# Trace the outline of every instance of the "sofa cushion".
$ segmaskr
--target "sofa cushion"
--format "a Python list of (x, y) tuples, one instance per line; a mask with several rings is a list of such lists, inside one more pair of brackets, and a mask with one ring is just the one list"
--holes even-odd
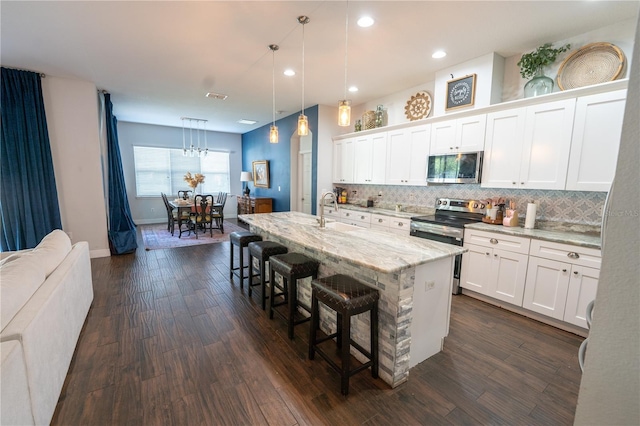
[(45, 280), (45, 274), (44, 269), (37, 258), (27, 255), (23, 255), (16, 259), (3, 265), (0, 269), (0, 330), (3, 330), (5, 327), (37, 290)]
[(68, 254), (71, 250), (71, 241), (66, 233), (59, 229), (53, 231), (44, 237), (38, 245), (29, 253), (24, 255), (32, 257), (43, 267), (46, 278), (55, 270)]

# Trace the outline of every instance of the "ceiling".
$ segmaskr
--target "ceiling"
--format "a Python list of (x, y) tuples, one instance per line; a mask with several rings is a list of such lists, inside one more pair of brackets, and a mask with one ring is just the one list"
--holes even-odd
[[(206, 119), (208, 130), (243, 133), (272, 122), (272, 54), (267, 45), (274, 43), (281, 47), (275, 54), (276, 109), (282, 111), (275, 119), (299, 112), (302, 104), (302, 25), (296, 20), (299, 15), (309, 15), (310, 21), (304, 28), (305, 45), (304, 108), (318, 104), (336, 106), (338, 100), (344, 98), (346, 1), (181, 1), (175, 2), (153, 1), (69, 1), (6, 1), (2, 0), (0, 25), (2, 66), (37, 71), (52, 76), (88, 80), (110, 93), (118, 120), (181, 127), (181, 116)], [(347, 95), (357, 105), (434, 80), (436, 71), (494, 51), (506, 57), (528, 51), (546, 42), (561, 40), (637, 16), (639, 1), (353, 1), (348, 2), (349, 14), (348, 39), (348, 84), (358, 86), (359, 92)], [(355, 22), (363, 13), (377, 20), (370, 28), (359, 28)], [(430, 55), (439, 48), (449, 52), (445, 59), (433, 60)], [(229, 95), (224, 101), (204, 97), (208, 91)], [(284, 68), (292, 68), (298, 73), (293, 77), (284, 77)], [(239, 119), (258, 120), (255, 125), (238, 124)]]

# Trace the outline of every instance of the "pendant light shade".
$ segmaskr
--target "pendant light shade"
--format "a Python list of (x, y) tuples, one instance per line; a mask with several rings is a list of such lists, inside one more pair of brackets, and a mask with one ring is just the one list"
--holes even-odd
[(347, 78), (348, 56), (348, 23), (349, 21), (348, 16), (349, 4), (347, 0), (345, 31), (345, 58), (344, 81), (344, 99), (339, 101), (338, 114), (338, 125), (343, 127), (350, 126), (351, 106), (351, 101), (346, 99), (347, 91)]
[(272, 124), (270, 127), (269, 138), (269, 142), (276, 145), (279, 141), (278, 129), (275, 123), (275, 53), (279, 48), (279, 46), (275, 44), (270, 44), (269, 48), (272, 52), (272, 107)]
[(303, 36), (302, 43), (302, 100), (301, 113), (298, 119), (298, 130), (297, 134), (300, 136), (306, 136), (309, 132), (308, 119), (304, 112), (304, 88), (305, 54), (305, 47), (304, 26), (310, 21), (309, 17), (302, 15), (297, 18), (299, 23), (302, 24), (302, 32)]

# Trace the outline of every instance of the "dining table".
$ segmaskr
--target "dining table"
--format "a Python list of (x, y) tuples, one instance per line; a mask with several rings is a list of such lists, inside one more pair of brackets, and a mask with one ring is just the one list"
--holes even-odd
[[(181, 227), (183, 223), (189, 224), (188, 223), (190, 220), (190, 215), (193, 211), (195, 214), (196, 206), (193, 200), (176, 199), (168, 202), (171, 207), (177, 209), (177, 221), (179, 233), (179, 239), (183, 231)], [(211, 205), (211, 209), (223, 207), (223, 204), (219, 203), (214, 203)]]

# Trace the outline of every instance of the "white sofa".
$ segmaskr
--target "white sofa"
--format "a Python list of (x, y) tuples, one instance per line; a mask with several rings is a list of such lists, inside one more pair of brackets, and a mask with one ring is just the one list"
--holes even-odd
[(0, 425), (50, 424), (82, 328), (93, 299), (93, 292), (88, 242), (79, 242), (72, 246), (68, 237), (62, 230), (56, 230), (49, 234), (32, 250), (25, 250), (8, 254), (3, 252), (0, 264), (0, 351), (1, 356), (0, 373)]

